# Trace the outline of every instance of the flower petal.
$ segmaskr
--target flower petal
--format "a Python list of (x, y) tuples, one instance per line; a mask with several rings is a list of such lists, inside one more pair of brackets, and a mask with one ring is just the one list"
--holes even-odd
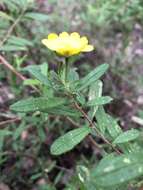
[(48, 35), (48, 39), (51, 40), (58, 38), (58, 35), (55, 33), (51, 33)]
[(62, 38), (69, 37), (69, 34), (67, 32), (63, 32), (59, 34), (59, 38), (60, 37)]
[(76, 32), (74, 32), (69, 35), (73, 38), (77, 38), (75, 39), (80, 38), (80, 35)]
[(57, 48), (57, 44), (55, 43), (53, 43), (53, 41), (47, 39), (43, 39), (42, 42), (44, 45), (50, 49), (55, 51)]
[(82, 52), (89, 52), (94, 50), (94, 47), (91, 45), (87, 45), (83, 48), (85, 49), (82, 49)]
[(80, 39), (82, 44), (84, 45), (88, 44), (88, 40), (87, 37), (83, 36), (84, 37), (80, 37), (82, 38)]

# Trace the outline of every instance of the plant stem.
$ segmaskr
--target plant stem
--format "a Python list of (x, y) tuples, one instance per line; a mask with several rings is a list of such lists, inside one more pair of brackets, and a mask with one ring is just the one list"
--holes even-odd
[[(27, 79), (27, 78), (17, 71), (2, 55), (0, 55), (0, 64), (2, 64), (6, 67), (12, 72), (19, 78), (23, 81)], [(33, 89), (37, 92), (40, 93), (39, 88), (38, 90), (35, 86), (31, 85), (30, 85), (32, 88)]]
[(17, 117), (17, 118), (10, 119), (5, 121), (0, 122), (0, 127), (5, 125), (13, 123), (19, 121), (21, 121), (21, 118)]
[(17, 24), (19, 23), (23, 16), (27, 8), (28, 7), (24, 7), (24, 8), (21, 13), (15, 21), (8, 30), (6, 34), (5, 35), (4, 39), (0, 42), (0, 49), (3, 45), (7, 40), (10, 36)]
[(96, 128), (94, 124), (88, 116), (84, 111), (78, 104), (77, 102), (74, 102), (75, 108), (81, 112), (84, 117), (88, 122), (89, 123), (89, 127), (94, 128), (92, 129), (96, 129), (95, 130), (99, 136), (99, 138), (100, 136), (102, 140), (110, 146), (111, 146), (114, 151), (118, 154), (122, 154), (121, 153), (118, 149), (113, 146), (111, 142), (107, 140), (101, 132)]
[[(88, 121), (89, 125), (90, 128), (94, 129), (99, 137), (107, 144), (111, 147), (112, 147), (112, 148), (117, 154), (121, 154), (121, 152), (115, 147), (114, 147), (110, 141), (104, 137), (104, 136), (96, 127), (92, 121), (88, 116), (84, 110), (80, 106), (76, 101), (72, 94), (69, 92), (67, 92), (68, 96), (72, 99), (73, 99), (73, 102), (76, 109), (81, 113), (82, 113), (83, 117)], [(68, 61), (66, 57), (65, 59), (65, 64), (67, 64), (66, 61)], [(91, 137), (93, 139), (89, 139), (93, 142), (95, 140)], [(97, 144), (96, 142), (93, 144)]]
[(22, 81), (26, 80), (26, 77), (25, 77), (20, 73), (9, 63), (8, 62), (1, 54), (0, 56), (0, 64), (3, 64), (4, 65), (10, 70), (18, 77), (22, 80), (24, 80)]
[(67, 82), (68, 72), (69, 68), (68, 63), (68, 57), (67, 57), (63, 58), (63, 60), (59, 63), (58, 72), (58, 73), (61, 79), (63, 84), (65, 85)]

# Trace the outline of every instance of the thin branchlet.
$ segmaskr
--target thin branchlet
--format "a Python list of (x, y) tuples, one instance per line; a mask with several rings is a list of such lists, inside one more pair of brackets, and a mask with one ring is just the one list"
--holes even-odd
[(96, 128), (94, 124), (83, 109), (82, 110), (82, 106), (81, 108), (78, 103), (75, 101), (74, 100), (74, 105), (77, 110), (81, 112), (84, 117), (88, 122), (89, 123), (89, 127), (93, 128), (97, 133), (100, 138), (107, 144), (111, 147), (112, 147), (112, 148), (117, 154), (121, 154), (121, 152), (115, 147), (114, 147), (110, 141), (104, 137), (104, 135)]

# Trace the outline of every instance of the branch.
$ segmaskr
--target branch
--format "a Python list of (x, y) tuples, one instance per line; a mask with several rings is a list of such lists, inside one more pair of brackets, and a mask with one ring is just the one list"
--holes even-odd
[(26, 10), (26, 8), (24, 8), (19, 16), (11, 26), (8, 30), (6, 34), (5, 35), (4, 39), (0, 42), (0, 49), (3, 45), (8, 39), (16, 26), (20, 21)]
[[(20, 73), (9, 63), (8, 62), (1, 54), (0, 56), (0, 64), (2, 64), (15, 74), (15, 75), (23, 81), (27, 79), (27, 78)], [(33, 89), (39, 93), (41, 92), (35, 87), (36, 86), (30, 85), (32, 89)]]
[(112, 148), (116, 153), (121, 154), (121, 153), (118, 149), (113, 146), (111, 142), (107, 140), (101, 132), (96, 128), (94, 124), (88, 116), (84, 111), (78, 104), (77, 102), (74, 102), (75, 108), (81, 112), (85, 119), (89, 122), (89, 126), (94, 129), (95, 129), (95, 130), (101, 139), (107, 144), (112, 147)]
[(22, 80), (26, 80), (26, 77), (25, 77), (17, 71), (16, 70), (12, 65), (7, 62), (5, 58), (1, 55), (0, 56), (0, 64), (3, 64), (4, 65), (10, 70), (17, 76), (19, 77), (17, 78), (20, 78)]
[(10, 119), (5, 121), (0, 122), (0, 126), (1, 126), (12, 123), (18, 121), (22, 120), (19, 118), (12, 118), (14, 119)]

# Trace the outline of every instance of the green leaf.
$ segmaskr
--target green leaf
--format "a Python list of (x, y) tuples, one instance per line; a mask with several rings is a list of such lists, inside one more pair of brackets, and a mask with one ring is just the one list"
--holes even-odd
[(28, 49), (26, 47), (14, 45), (8, 44), (6, 45), (2, 45), (4, 46), (0, 47), (0, 51), (7, 51), (5, 52), (14, 51), (25, 51)]
[(121, 135), (122, 131), (122, 130), (115, 119), (113, 119), (110, 115), (106, 114), (106, 112), (104, 110), (103, 106), (99, 106), (98, 110), (97, 111), (95, 116), (97, 121), (97, 124), (102, 133), (104, 134), (105, 130), (107, 130), (113, 141), (120, 133)]
[(124, 143), (134, 140), (140, 136), (140, 132), (139, 131), (135, 129), (130, 129), (132, 130), (129, 130), (121, 134), (115, 139), (113, 143), (116, 144)]
[(51, 149), (51, 154), (55, 155), (59, 155), (64, 153), (72, 149), (78, 144), (90, 133), (91, 129), (88, 127), (83, 127), (81, 128), (75, 129), (70, 131), (64, 135), (55, 140), (56, 141), (52, 144)]
[(13, 139), (16, 140), (18, 139), (23, 131), (29, 127), (30, 126), (26, 125), (24, 121), (16, 128), (16, 129), (13, 134)]
[(31, 1), (32, 4), (32, 1), (30, 0), (30, 1), (28, 0), (17, 0), (19, 1), (16, 0), (16, 2), (19, 6), (20, 7), (22, 8), (28, 6), (28, 5), (30, 2)]
[(122, 133), (122, 130), (118, 123), (116, 119), (113, 118), (109, 115), (107, 113), (105, 117), (107, 118), (105, 118), (107, 127), (107, 130), (110, 135), (112, 139), (115, 139), (118, 135)]
[(8, 130), (4, 129), (1, 129), (0, 132), (0, 137), (3, 137), (8, 135), (12, 135), (12, 132)]
[(54, 107), (60, 106), (64, 104), (65, 102), (65, 100), (60, 98), (48, 98), (40, 97), (38, 98), (31, 98), (24, 100), (19, 101), (10, 106), (10, 109), (14, 111), (21, 112), (25, 112), (38, 111), (42, 111), (53, 108)]
[(87, 106), (94, 106), (103, 105), (108, 103), (112, 101), (113, 99), (111, 97), (107, 96), (101, 96), (103, 97), (98, 97), (87, 102), (86, 105)]
[[(17, 8), (22, 8), (27, 6), (29, 2), (29, 0), (7, 0), (9, 1), (5, 0), (3, 1), (10, 6), (8, 7), (11, 8), (15, 8), (13, 9), (20, 10)], [(13, 7), (13, 5), (17, 6), (15, 7)], [(11, 6), (12, 6), (12, 7), (11, 7)]]
[(39, 184), (38, 186), (38, 190), (56, 190), (55, 187), (52, 186), (48, 184)]
[[(8, 9), (13, 11), (18, 10), (18, 7), (16, 3), (16, 0), (7, 0), (9, 1), (5, 0), (2, 0), (6, 5), (8, 8)], [(17, 0), (17, 2), (18, 2), (18, 1)]]
[(47, 77), (48, 77), (48, 63), (45, 62), (39, 66), (42, 74)]
[(81, 113), (71, 107), (70, 107), (66, 105), (59, 105), (61, 106), (50, 109), (44, 111), (50, 114), (61, 115), (73, 117), (77, 117), (81, 116)]
[[(94, 99), (102, 96), (102, 89), (103, 85), (102, 81), (98, 80), (95, 82), (95, 83), (90, 86), (89, 91), (89, 99), (88, 97), (89, 101), (90, 101)], [(93, 119), (98, 108), (98, 106), (95, 106), (90, 108), (90, 113), (91, 119)]]
[(97, 109), (95, 116), (97, 121), (97, 126), (100, 130), (102, 133), (103, 134), (104, 134), (107, 126), (106, 118), (106, 114), (103, 107), (102, 106), (98, 107), (98, 111)]
[(2, 51), (25, 51), (27, 50), (27, 46), (32, 46), (33, 44), (33, 43), (26, 39), (15, 36), (11, 36), (8, 40), (6, 45), (3, 45), (0, 49)]
[(96, 81), (106, 72), (109, 66), (108, 64), (103, 64), (99, 66), (88, 74), (88, 75), (81, 79), (76, 83), (75, 83), (77, 91), (78, 89), (79, 91), (84, 89), (95, 82)]
[(41, 142), (45, 142), (46, 138), (46, 134), (43, 126), (39, 125), (35, 126), (37, 127), (38, 138), (39, 137)]
[(142, 110), (138, 110), (138, 115), (142, 120), (143, 118), (143, 111)]
[(30, 74), (31, 74), (43, 84), (47, 86), (52, 88), (52, 85), (50, 80), (43, 74), (42, 74), (40, 66), (34, 65), (30, 65), (32, 66), (26, 66), (28, 67), (24, 68), (24, 70), (30, 72)]
[(76, 99), (80, 104), (84, 106), (86, 101), (84, 95), (79, 93), (77, 93), (76, 98)]
[(8, 39), (8, 43), (11, 44), (18, 46), (33, 46), (33, 43), (31, 41), (24, 38), (18, 37), (16, 36), (12, 36)]
[(84, 183), (86, 183), (86, 181), (90, 179), (90, 172), (88, 168), (83, 165), (78, 165), (76, 168), (79, 180)]
[(6, 13), (2, 11), (0, 11), (0, 18), (6, 19), (7, 20), (14, 21), (14, 19)]
[(33, 181), (37, 179), (43, 175), (41, 173), (37, 173), (33, 175), (29, 178)]
[(69, 72), (67, 78), (68, 76), (68, 80), (72, 83), (74, 81), (79, 80), (79, 76), (77, 72), (76, 73), (77, 68), (71, 68)]
[(47, 21), (49, 19), (49, 15), (41, 13), (34, 12), (31, 12), (27, 13), (23, 16), (26, 18), (35, 19), (33, 20), (42, 21)]
[(108, 187), (118, 185), (120, 185), (136, 178), (142, 175), (143, 175), (143, 153), (137, 152), (133, 153), (132, 153), (125, 155), (125, 154), (120, 156), (109, 159), (102, 160), (96, 168), (92, 170), (92, 181), (96, 184), (101, 187)]
[(4, 129), (0, 129), (0, 151), (1, 151), (4, 144), (4, 140), (5, 136), (12, 135), (12, 132), (8, 130)]
[(40, 83), (40, 81), (36, 79), (28, 79), (24, 80), (23, 84), (26, 85), (39, 85)]

